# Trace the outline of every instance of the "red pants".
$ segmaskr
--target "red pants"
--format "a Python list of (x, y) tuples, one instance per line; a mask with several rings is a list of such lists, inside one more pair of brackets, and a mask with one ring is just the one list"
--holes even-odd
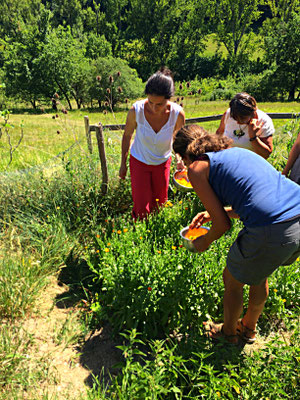
[(170, 174), (171, 156), (165, 163), (158, 165), (148, 165), (141, 162), (132, 156), (130, 156), (130, 163), (129, 161), (130, 169), (133, 204), (133, 211), (132, 213), (134, 218), (144, 218), (153, 210), (167, 201), (168, 197), (169, 176)]

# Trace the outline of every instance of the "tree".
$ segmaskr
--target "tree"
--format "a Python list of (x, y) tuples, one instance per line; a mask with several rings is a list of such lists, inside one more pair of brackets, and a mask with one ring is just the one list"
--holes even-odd
[(250, 41), (246, 34), (251, 32), (251, 25), (260, 17), (261, 13), (258, 8), (259, 5), (265, 4), (265, 0), (219, 0), (221, 1), (213, 0), (209, 2), (210, 10), (210, 19), (212, 28), (216, 34), (217, 41), (226, 47), (232, 68), (234, 70), (238, 64), (238, 60), (246, 50), (250, 44)]
[(24, 28), (28, 27), (32, 27), (37, 24), (40, 14), (44, 8), (40, 0), (0, 0), (0, 38), (17, 38), (21, 35)]
[(44, 41), (48, 34), (50, 15), (49, 11), (42, 10), (36, 25), (31, 25), (27, 26), (23, 21), (20, 21), (20, 31), (17, 38), (6, 39), (4, 54), (4, 64), (3, 68), (5, 76), (6, 90), (7, 95), (26, 102), (30, 102), (35, 109), (37, 101), (49, 96), (53, 89), (50, 81), (44, 79), (43, 70), (39, 63), (39, 59), (40, 55), (43, 51)]
[(83, 25), (82, 16), (82, 8), (80, 0), (53, 0), (50, 4), (50, 9), (53, 14), (53, 18), (52, 23), (53, 27), (63, 26), (65, 27), (69, 26), (71, 31), (74, 35), (77, 33), (82, 31), (82, 23)]
[[(45, 81), (50, 83), (54, 89), (52, 94), (56, 92), (60, 93), (67, 101), (69, 108), (72, 109), (71, 98), (75, 92), (72, 92), (72, 84), (77, 81), (78, 82), (80, 76), (82, 76), (82, 71), (86, 70), (88, 61), (84, 56), (85, 50), (83, 44), (76, 39), (74, 39), (69, 28), (58, 27), (58, 28), (51, 31), (47, 37), (40, 56), (38, 62), (43, 74)], [(81, 102), (80, 100), (76, 105), (80, 106)]]
[(285, 22), (288, 22), (294, 12), (299, 12), (300, 8), (300, 1), (298, 0), (270, 0), (269, 3), (273, 16)]
[(288, 92), (288, 100), (294, 100), (296, 91), (300, 89), (300, 49), (299, 45), (300, 41), (300, 16), (297, 12), (292, 12), (289, 19), (286, 21), (277, 18), (266, 22), (263, 27), (264, 37), (265, 58), (268, 63), (274, 65), (275, 70), (273, 76), (273, 85), (277, 84), (278, 88), (283, 89)]
[(112, 48), (111, 44), (107, 41), (104, 35), (98, 35), (94, 33), (91, 33), (86, 36), (86, 40), (85, 47), (86, 47), (85, 56), (90, 59), (96, 59), (100, 57), (111, 56), (112, 54)]
[[(146, 80), (159, 66), (168, 64), (169, 60), (177, 53), (186, 54), (195, 52), (199, 49), (198, 44), (200, 44), (201, 34), (204, 24), (191, 24), (195, 20), (199, 21), (200, 14), (202, 22), (203, 8), (204, 1), (188, 0), (145, 0), (142, 2), (139, 0), (131, 0), (131, 7), (128, 13), (126, 37), (129, 42), (138, 44), (136, 59), (141, 64), (137, 67), (140, 75)], [(124, 49), (121, 55), (125, 56)], [(199, 9), (197, 14), (197, 3)]]

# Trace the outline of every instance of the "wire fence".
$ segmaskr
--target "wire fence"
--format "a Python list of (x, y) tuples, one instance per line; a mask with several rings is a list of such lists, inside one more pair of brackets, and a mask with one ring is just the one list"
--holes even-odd
[[(47, 169), (51, 169), (61, 167), (64, 160), (64, 156), (71, 152), (73, 149), (78, 148), (82, 150), (86, 157), (91, 157), (92, 151), (93, 153), (92, 146), (91, 132), (95, 132), (101, 124), (90, 125), (88, 117), (84, 117), (84, 122), (86, 134), (87, 146), (87, 151), (83, 149), (83, 145), (86, 149), (86, 143), (82, 140), (77, 140), (64, 150), (53, 156), (43, 163), (28, 168), (11, 171), (0, 172), (0, 178), (10, 177), (38, 172)], [(216, 121), (221, 119), (223, 114), (207, 116), (186, 119), (186, 124), (200, 123), (210, 121)], [(273, 119), (300, 119), (300, 113), (266, 113)], [(109, 124), (101, 126), (103, 130), (114, 131), (124, 130), (126, 124)], [(102, 161), (99, 153), (100, 162)], [(60, 159), (60, 163), (56, 162)]]

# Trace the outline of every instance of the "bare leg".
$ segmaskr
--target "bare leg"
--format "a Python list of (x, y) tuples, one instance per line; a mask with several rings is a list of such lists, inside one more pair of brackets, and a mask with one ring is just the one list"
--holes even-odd
[(223, 273), (223, 277), (225, 288), (223, 303), (224, 307), (224, 323), (223, 330), (226, 335), (236, 335), (237, 322), (241, 315), (243, 310), (243, 288), (244, 284), (238, 281), (234, 278), (226, 267)]
[(267, 278), (262, 284), (250, 286), (249, 295), (249, 301), (248, 308), (244, 317), (243, 318), (243, 325), (250, 329), (255, 330), (258, 319), (262, 312), (269, 292), (268, 283)]

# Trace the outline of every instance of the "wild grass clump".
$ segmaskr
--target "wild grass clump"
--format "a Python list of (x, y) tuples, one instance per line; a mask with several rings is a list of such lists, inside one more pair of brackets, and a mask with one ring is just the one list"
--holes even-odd
[(89, 394), (89, 399), (165, 399), (237, 399), (258, 400), (263, 398), (274, 399), (294, 398), (300, 394), (298, 382), (299, 366), (297, 360), (299, 356), (299, 330), (295, 332), (290, 345), (278, 336), (261, 350), (248, 355), (233, 347), (212, 346), (199, 335), (191, 335), (178, 342), (178, 340), (154, 340), (146, 344), (134, 329), (123, 334), (125, 341), (123, 345), (119, 346), (123, 353), (124, 362), (116, 366), (122, 369), (122, 374), (112, 377), (110, 385), (105, 385), (101, 379), (96, 379), (95, 385)]

